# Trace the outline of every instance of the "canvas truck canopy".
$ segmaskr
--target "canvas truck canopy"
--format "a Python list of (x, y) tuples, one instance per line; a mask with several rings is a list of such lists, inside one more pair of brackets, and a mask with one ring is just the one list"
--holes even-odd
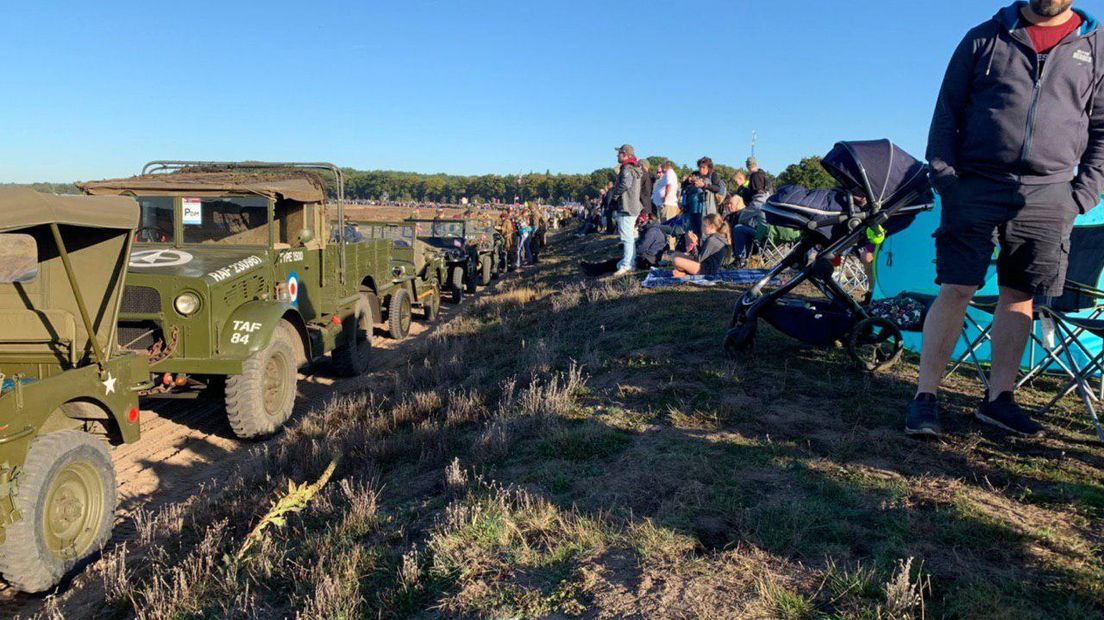
[(63, 196), (40, 193), (26, 188), (2, 188), (0, 192), (0, 229), (5, 231), (54, 223), (81, 227), (132, 230), (138, 225), (139, 217), (138, 205), (133, 199), (114, 196)]
[[(100, 351), (111, 351), (119, 296), (123, 287), (131, 236), (139, 221), (139, 206), (133, 198), (122, 197), (56, 196), (25, 189), (1, 189), (0, 194), (0, 232), (24, 234), (34, 238), (38, 261), (37, 272), (32, 280), (0, 283), (0, 357), (6, 360), (54, 360), (65, 368), (78, 365), (92, 354), (94, 337)], [(91, 326), (86, 324), (52, 228), (57, 224)]]
[(276, 201), (287, 200), (303, 203), (321, 203), (325, 201), (325, 190), (321, 178), (316, 174), (305, 172), (259, 173), (190, 170), (166, 174), (149, 174), (126, 178), (88, 182), (77, 185), (81, 190), (92, 195), (118, 195), (151, 196), (178, 195), (206, 197), (222, 196), (229, 194), (252, 194), (262, 196)]

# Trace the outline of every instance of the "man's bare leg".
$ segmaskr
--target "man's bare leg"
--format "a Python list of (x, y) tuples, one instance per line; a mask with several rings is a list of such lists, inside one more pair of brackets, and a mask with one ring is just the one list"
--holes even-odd
[(942, 285), (938, 296), (929, 311), (924, 324), (920, 369), (917, 394), (937, 394), (948, 362), (961, 332), (967, 308), (977, 290), (976, 287), (957, 285)]
[(1032, 326), (1033, 306), (1033, 295), (1009, 288), (1001, 287), (998, 306), (994, 315), (991, 334), (992, 350), (992, 363), (990, 375), (990, 401), (996, 399), (1001, 393), (1013, 391)]

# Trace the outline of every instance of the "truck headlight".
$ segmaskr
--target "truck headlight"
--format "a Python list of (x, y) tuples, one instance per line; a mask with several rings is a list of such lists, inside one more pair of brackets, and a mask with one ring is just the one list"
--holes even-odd
[(190, 292), (186, 292), (177, 296), (174, 301), (174, 307), (178, 313), (184, 316), (188, 316), (194, 313), (198, 310), (200, 302), (198, 296)]

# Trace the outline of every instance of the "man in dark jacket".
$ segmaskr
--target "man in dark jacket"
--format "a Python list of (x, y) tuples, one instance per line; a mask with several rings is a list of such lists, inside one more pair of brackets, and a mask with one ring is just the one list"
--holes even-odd
[(992, 328), (992, 366), (987, 397), (974, 415), (978, 420), (1021, 435), (1040, 435), (1043, 429), (1015, 404), (1012, 391), (1032, 324), (1034, 298), (1058, 296), (1063, 290), (1071, 229), (1076, 216), (1097, 205), (1104, 182), (1104, 41), (1095, 19), (1072, 7), (1072, 0), (1030, 0), (1001, 9), (992, 19), (971, 30), (953, 54), (936, 106), (930, 132), (928, 151), (932, 181), (942, 198), (942, 222), (936, 234), (938, 296), (926, 319), (918, 391), (906, 412), (906, 433), (937, 436), (941, 432), (937, 397), (938, 385), (957, 339), (968, 304), (985, 279), (997, 238), (1001, 246), (997, 266), (1000, 297)]
[(771, 192), (771, 183), (770, 178), (765, 171), (760, 168), (756, 157), (749, 157), (746, 161), (746, 166), (750, 175), (748, 179), (748, 192), (753, 199), (757, 196), (768, 196)]
[(617, 182), (613, 190), (615, 215), (617, 229), (623, 249), (623, 256), (615, 276), (630, 274), (635, 266), (635, 248), (636, 222), (642, 210), (641, 187), (643, 173), (632, 146), (627, 144), (616, 149), (620, 168)]

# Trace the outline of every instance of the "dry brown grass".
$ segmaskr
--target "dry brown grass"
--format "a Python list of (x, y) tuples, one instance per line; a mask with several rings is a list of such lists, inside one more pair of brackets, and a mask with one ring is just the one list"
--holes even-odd
[[(954, 377), (948, 387), (948, 439), (933, 444), (906, 440), (900, 432), (900, 410), (916, 374), (912, 361), (876, 378), (854, 372), (839, 351), (810, 349), (764, 330), (756, 358), (734, 362), (721, 355), (716, 341), (734, 296), (718, 290), (642, 291), (634, 279), (581, 283), (574, 262), (609, 251), (609, 242), (564, 240), (561, 254), (495, 290), (428, 338), (409, 344), (406, 365), (374, 376), (371, 391), (337, 398), (300, 420), (238, 476), (180, 506), (136, 517), (137, 540), (97, 564), (106, 591), (98, 609), (105, 615), (150, 617), (309, 617), (880, 618), (1095, 618), (1104, 614), (1104, 562), (1099, 555), (1104, 495), (1104, 453), (1071, 403), (1044, 420), (1055, 432), (1047, 439), (1023, 442), (979, 429), (965, 419), (978, 388), (969, 377)], [(334, 483), (313, 504), (258, 547), (253, 563), (224, 561), (263, 513), (269, 498), (289, 480), (313, 480), (337, 455), (342, 458)], [(1043, 379), (1024, 399), (1041, 402), (1051, 384)]]

